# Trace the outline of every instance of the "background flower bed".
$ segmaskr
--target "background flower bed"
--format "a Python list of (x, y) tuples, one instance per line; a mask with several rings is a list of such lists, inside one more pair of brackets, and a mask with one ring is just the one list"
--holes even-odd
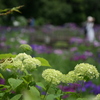
[[(99, 41), (91, 45), (86, 42), (85, 44), (84, 42), (83, 35), (80, 33), (78, 33), (83, 31), (81, 30), (76, 31), (78, 30), (72, 28), (72, 30), (68, 31), (69, 30), (63, 30), (63, 28), (59, 27), (61, 28), (60, 32), (58, 27), (58, 32), (59, 33), (56, 33), (57, 27), (54, 30), (54, 28), (50, 31), (46, 30), (43, 30), (42, 32), (42, 28), (40, 28), (41, 30), (36, 31), (35, 29), (31, 28), (22, 28), (16, 27), (18, 28), (7, 27), (3, 27), (3, 29), (1, 28), (0, 46), (0, 53), (11, 53), (16, 54), (20, 52), (18, 48), (20, 44), (24, 44), (29, 43), (33, 50), (31, 53), (32, 56), (35, 57), (42, 57), (48, 60), (50, 64), (53, 68), (62, 72), (63, 73), (67, 73), (74, 68), (76, 64), (83, 63), (89, 63), (96, 66), (99, 71), (100, 71), (100, 49), (99, 38), (99, 34), (97, 40)], [(30, 39), (29, 35), (32, 34), (33, 34), (34, 37), (34, 33), (39, 35), (37, 37), (40, 35), (42, 38), (41, 31), (44, 37), (45, 33), (46, 35), (50, 34), (50, 33), (52, 30), (53, 32), (53, 34), (63, 34), (65, 36), (66, 33), (67, 34), (69, 38), (68, 40), (70, 41), (58, 41), (52, 45), (50, 45), (44, 41), (42, 42), (44, 43), (38, 42), (33, 39), (33, 40), (30, 44)], [(33, 74), (36, 78), (37, 81), (42, 81), (41, 79), (41, 75), (42, 71), (46, 68), (41, 67), (35, 72)], [(92, 79), (94, 80), (90, 80), (96, 85), (98, 85), (97, 89), (99, 89), (100, 82), (100, 78), (96, 79), (98, 80)], [(48, 27), (44, 28), (47, 29), (47, 28)], [(7, 31), (4, 30), (8, 29), (7, 30)], [(97, 31), (98, 33), (98, 28)], [(64, 33), (62, 32), (64, 31)], [(60, 33), (61, 32), (63, 33)], [(61, 35), (60, 36), (61, 38)]]
[[(84, 37), (82, 32), (83, 32), (82, 28), (80, 28), (74, 24), (74, 25), (69, 24), (67, 27), (63, 26), (59, 26), (57, 27), (50, 25), (45, 25), (39, 28), (25, 27), (0, 27), (0, 53), (9, 53), (9, 52), (14, 54), (19, 53), (19, 50), (16, 48), (18, 48), (20, 44), (24, 44), (28, 43), (33, 49), (32, 56), (40, 56), (46, 58), (50, 63), (53, 66), (57, 69), (59, 69), (64, 72), (68, 72), (71, 68), (72, 70), (74, 65), (75, 67), (76, 63), (84, 62), (87, 62), (91, 64), (96, 65), (98, 68), (99, 70), (100, 62), (99, 58), (100, 60), (99, 54), (100, 56), (99, 47), (100, 46), (99, 39), (100, 35), (99, 34), (99, 26), (97, 27), (95, 27), (97, 37), (98, 43), (94, 43), (93, 45), (86, 44), (85, 45), (83, 36)], [(68, 40), (64, 41), (59, 41), (59, 39), (58, 40), (55, 44), (54, 42), (53, 45), (48, 45), (50, 44), (45, 43), (45, 41), (39, 42), (40, 41), (35, 41), (34, 38), (38, 38), (40, 37), (44, 39), (45, 34), (46, 35), (52, 36), (59, 36), (59, 38), (63, 37), (68, 37)], [(30, 37), (32, 34), (33, 39), (31, 43), (30, 42)], [(59, 35), (54, 35), (57, 34)], [(87, 47), (88, 45), (88, 49)], [(59, 59), (59, 63), (58, 61)], [(70, 66), (72, 67), (69, 67)]]

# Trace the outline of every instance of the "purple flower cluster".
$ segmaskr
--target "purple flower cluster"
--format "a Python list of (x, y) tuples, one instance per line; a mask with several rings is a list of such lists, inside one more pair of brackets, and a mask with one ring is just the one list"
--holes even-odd
[[(5, 79), (1, 78), (0, 79), (0, 84), (5, 85), (6, 82)], [(13, 90), (11, 90), (10, 93), (14, 94), (17, 93)], [(7, 90), (7, 88), (3, 88), (3, 89), (0, 90), (3, 91)]]
[(38, 53), (51, 53), (52, 52), (52, 48), (48, 47), (47, 47), (44, 45), (32, 44), (31, 46), (33, 50), (37, 52)]
[(0, 84), (5, 84), (5, 79), (1, 78), (0, 79)]
[(84, 42), (82, 38), (77, 37), (74, 37), (70, 38), (70, 43), (75, 43), (80, 44)]
[[(69, 83), (69, 84), (65, 86), (61, 85), (58, 86), (60, 90), (62, 90), (64, 92), (69, 92), (82, 93), (90, 94), (95, 95), (100, 94), (100, 85), (95, 85), (93, 82), (89, 81), (87, 82), (81, 81), (77, 83)], [(63, 95), (62, 99), (63, 98), (66, 98), (70, 96), (71, 95)]]
[(64, 92), (76, 92), (76, 89), (80, 87), (82, 85), (75, 83), (70, 83), (66, 86), (61, 85), (57, 86)]
[(85, 52), (81, 54), (81, 53), (76, 52), (71, 58), (71, 60), (77, 61), (80, 60), (84, 60), (88, 59), (88, 58), (93, 56), (93, 53), (88, 51), (85, 51)]
[(77, 91), (80, 92), (88, 92), (90, 95), (90, 93), (96, 95), (100, 93), (100, 85), (96, 85), (90, 81), (86, 82), (82, 82), (81, 86), (77, 88)]
[[(69, 83), (69, 84), (65, 86), (61, 85), (58, 86), (58, 88), (64, 92), (75, 92), (76, 94), (77, 90), (76, 92), (77, 88), (78, 88), (82, 85), (75, 83)], [(70, 95), (71, 94), (66, 94), (61, 97), (64, 99), (65, 99), (69, 97)]]
[(82, 60), (86, 60), (88, 58), (84, 55), (83, 54), (79, 55), (75, 55), (70, 59), (75, 61)]

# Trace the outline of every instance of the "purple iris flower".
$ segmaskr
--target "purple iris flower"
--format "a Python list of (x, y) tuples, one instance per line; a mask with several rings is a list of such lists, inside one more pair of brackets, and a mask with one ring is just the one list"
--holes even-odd
[(86, 82), (84, 82), (84, 86), (87, 88), (95, 88), (96, 85), (94, 84), (90, 81)]
[(80, 87), (80, 84), (74, 83), (70, 83), (66, 86), (61, 86), (63, 85), (57, 86), (64, 92), (76, 92), (76, 88)]
[(91, 92), (96, 95), (99, 94), (100, 94), (100, 86), (94, 86), (96, 87), (92, 89)]
[(91, 81), (87, 81), (89, 82), (83, 82), (81, 85), (81, 87), (77, 88), (77, 91), (80, 92), (86, 92), (96, 95), (100, 93), (100, 86), (98, 85), (93, 84)]
[(76, 55), (76, 53), (71, 59), (75, 61), (82, 60), (86, 60), (87, 58), (84, 54), (80, 55)]

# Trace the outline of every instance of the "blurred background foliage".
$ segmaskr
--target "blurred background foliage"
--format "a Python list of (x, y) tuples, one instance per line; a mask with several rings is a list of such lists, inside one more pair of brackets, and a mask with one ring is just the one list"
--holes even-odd
[[(20, 10), (22, 13), (23, 14), (15, 13), (13, 15), (15, 18), (19, 16), (23, 16), (27, 19), (31, 17), (34, 17), (36, 21), (37, 24), (41, 24), (48, 23), (56, 25), (61, 25), (68, 22), (73, 22), (79, 24), (79, 25), (86, 20), (87, 16), (92, 16), (96, 19), (95, 23), (98, 24), (100, 24), (100, 0), (0, 0), (0, 9), (10, 8), (15, 7), (21, 5), (26, 5)], [(12, 15), (10, 14), (11, 15), (4, 16), (0, 16), (0, 24), (2, 25), (6, 23), (6, 24), (11, 25)], [(5, 22), (7, 21), (8, 23)]]

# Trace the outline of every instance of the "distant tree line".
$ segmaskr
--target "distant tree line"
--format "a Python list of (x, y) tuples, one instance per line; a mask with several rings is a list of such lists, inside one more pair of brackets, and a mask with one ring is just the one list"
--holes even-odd
[[(34, 18), (42, 23), (50, 23), (56, 25), (61, 25), (65, 23), (71, 22), (75, 22), (75, 23), (79, 24), (86, 20), (87, 16), (91, 16), (95, 17), (97, 25), (98, 24), (100, 24), (100, 0), (0, 0), (0, 9), (11, 8), (15, 6), (24, 5), (25, 5), (21, 10), (22, 14), (16, 13), (13, 15), (15, 16), (23, 15), (25, 18), (35, 17)], [(11, 17), (12, 15), (8, 15), (8, 17)]]

